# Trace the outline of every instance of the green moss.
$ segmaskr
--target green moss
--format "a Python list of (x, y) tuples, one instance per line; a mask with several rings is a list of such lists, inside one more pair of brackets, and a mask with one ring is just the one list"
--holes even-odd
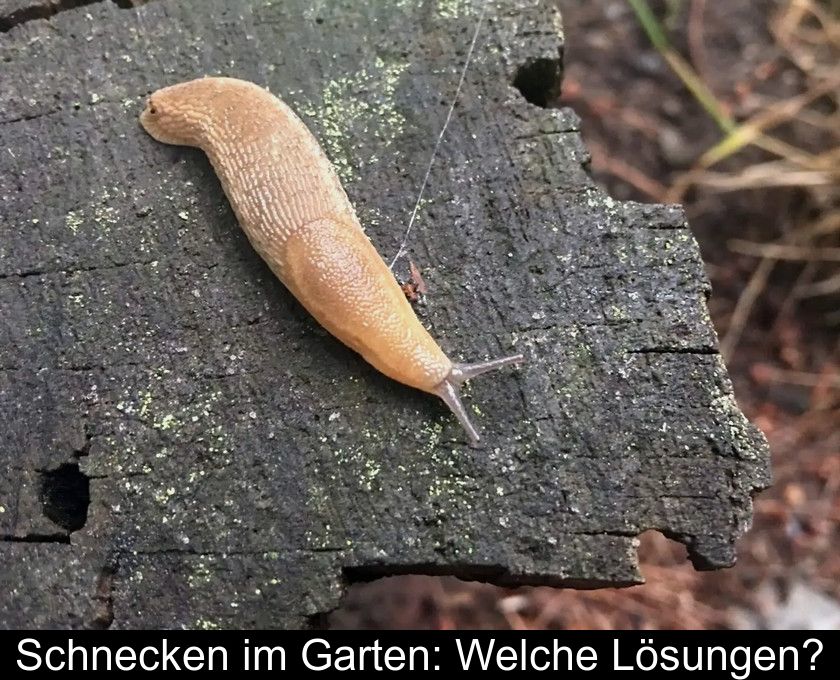
[[(361, 443), (360, 445), (334, 450), (333, 455), (337, 465), (365, 492), (382, 491), (377, 479), (382, 471), (377, 452), (380, 447), (369, 447)], [(366, 429), (362, 434), (367, 439), (377, 440), (379, 435)]]
[(320, 471), (316, 466), (315, 473), (315, 478), (310, 480), (307, 486), (307, 496), (306, 511), (311, 515), (311, 524), (316, 525), (320, 522), (321, 526), (320, 531), (306, 531), (304, 537), (305, 542), (310, 549), (330, 549), (345, 541), (334, 528), (331, 519), (334, 514), (331, 496), (321, 481), (317, 479)]
[(627, 311), (615, 305), (611, 305), (608, 310), (608, 312), (605, 316), (608, 321), (625, 321), (631, 319)]
[(153, 428), (165, 431), (173, 429), (180, 425), (180, 421), (172, 414), (168, 413), (158, 420), (153, 420)]
[(69, 211), (65, 217), (65, 224), (70, 231), (71, 231), (73, 235), (77, 234), (78, 230), (83, 223), (83, 219), (81, 217), (77, 212), (73, 211)]
[(353, 147), (353, 139), (377, 140), (379, 150), (389, 147), (404, 131), (405, 118), (396, 107), (395, 92), (402, 74), (408, 66), (408, 62), (397, 62), (387, 63), (378, 56), (371, 66), (350, 75), (340, 77), (327, 83), (322, 92), (320, 104), (311, 102), (302, 104), (300, 109), (305, 115), (318, 123), (321, 132), (320, 141), (342, 180), (348, 182), (356, 178), (356, 166), (365, 163), (376, 163), (379, 159), (374, 155), (361, 159), (358, 149)]
[(143, 396), (141, 400), (139, 414), (141, 418), (145, 417), (147, 414), (152, 401), (152, 396), (150, 392), (146, 392)]
[(207, 556), (202, 556), (200, 559), (192, 564), (192, 571), (188, 574), (187, 579), (188, 584), (191, 588), (197, 585), (205, 585), (211, 583), (215, 576), (215, 571), (210, 569), (206, 561), (213, 562), (214, 558)]
[(466, 16), (472, 14), (473, 10), (473, 2), (470, 0), (438, 0), (436, 4), (436, 13), (441, 17), (447, 19), (456, 19), (462, 16)]

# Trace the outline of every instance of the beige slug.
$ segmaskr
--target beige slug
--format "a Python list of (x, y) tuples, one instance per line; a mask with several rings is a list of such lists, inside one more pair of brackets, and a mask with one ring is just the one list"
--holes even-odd
[(464, 381), (484, 372), (523, 360), (520, 355), (474, 364), (458, 364), (450, 361), (417, 318), (391, 271), (364, 233), (336, 173), (313, 135), (287, 105), (255, 84), (231, 78), (203, 78), (160, 89), (150, 97), (139, 121), (152, 138), (164, 143), (198, 147), (208, 155), (232, 207), (249, 240), (275, 274), (322, 326), (387, 376), (405, 384), (439, 396), (449, 406), (475, 444), (480, 439), (460, 400), (458, 388)]

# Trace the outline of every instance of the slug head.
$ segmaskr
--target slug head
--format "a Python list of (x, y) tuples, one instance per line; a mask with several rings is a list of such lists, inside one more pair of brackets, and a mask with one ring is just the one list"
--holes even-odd
[[(140, 116), (140, 124), (154, 139), (168, 144), (203, 147), (209, 140), (209, 133), (224, 123), (226, 117), (236, 109), (239, 88), (245, 89), (250, 85), (232, 79), (207, 77), (177, 84), (157, 90), (148, 99), (144, 110)], [(237, 83), (233, 88), (230, 83)]]

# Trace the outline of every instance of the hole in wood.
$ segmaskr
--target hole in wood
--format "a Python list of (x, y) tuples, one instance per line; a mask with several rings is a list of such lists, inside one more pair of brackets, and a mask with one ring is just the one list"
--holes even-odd
[(89, 478), (81, 472), (77, 464), (67, 463), (53, 471), (42, 473), (41, 500), (44, 515), (57, 525), (69, 532), (77, 531), (85, 525), (90, 501)]
[(130, 9), (147, 3), (152, 0), (112, 0), (119, 8), (124, 9)]
[(515, 76), (513, 84), (528, 102), (537, 106), (544, 108), (552, 106), (559, 95), (562, 72), (559, 59), (538, 58), (527, 62), (519, 67)]

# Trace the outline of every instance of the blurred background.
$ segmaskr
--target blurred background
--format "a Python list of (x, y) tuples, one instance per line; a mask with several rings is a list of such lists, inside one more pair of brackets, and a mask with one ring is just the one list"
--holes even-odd
[(742, 410), (766, 433), (772, 450), (774, 486), (756, 497), (754, 527), (739, 543), (739, 565), (724, 572), (695, 573), (682, 546), (653, 531), (641, 536), (640, 558), (647, 583), (633, 588), (590, 591), (541, 588), (504, 589), (447, 578), (407, 576), (354, 585), (330, 621), (332, 627), (513, 628), (840, 628), (840, 255), (840, 0), (559, 0), (566, 31), (565, 72), (555, 105), (572, 107), (581, 117), (593, 176), (614, 198), (684, 204), (714, 289), (709, 305)]

